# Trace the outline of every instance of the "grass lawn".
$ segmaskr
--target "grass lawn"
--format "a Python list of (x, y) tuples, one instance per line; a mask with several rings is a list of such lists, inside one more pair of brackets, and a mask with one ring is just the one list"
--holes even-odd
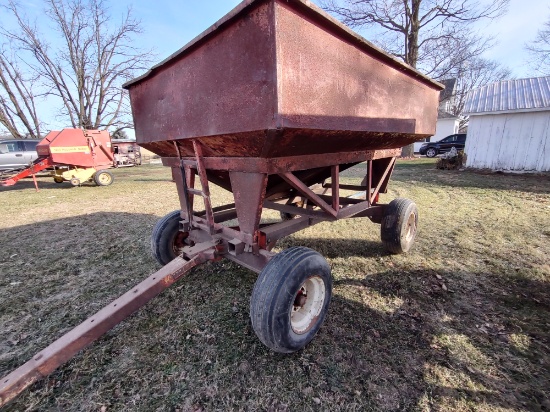
[[(266, 411), (325, 410), (336, 411), (403, 410), (550, 411), (550, 177), (435, 170), (435, 160), (398, 161), (388, 194), (380, 196), (383, 203), (402, 196), (416, 201), (420, 215), (417, 242), (409, 255), (387, 255), (380, 243), (379, 227), (366, 219), (322, 223), (280, 241), (279, 249), (301, 245), (313, 248), (325, 256), (333, 269), (334, 295), (327, 319), (316, 338), (303, 350), (290, 356), (271, 353), (256, 338), (249, 322), (249, 298), (257, 275), (226, 260), (202, 265), (47, 378), (27, 390), (5, 410), (114, 411), (182, 411), (241, 410)], [(0, 377), (4, 375), (159, 268), (148, 252), (151, 228), (160, 217), (179, 207), (169, 170), (158, 165), (114, 170), (115, 183), (108, 187), (57, 185), (49, 178), (39, 178), (41, 191), (35, 193), (31, 179), (0, 191)], [(342, 183), (359, 182), (363, 172), (358, 168), (343, 173)], [(214, 201), (229, 200), (228, 193), (214, 187)]]

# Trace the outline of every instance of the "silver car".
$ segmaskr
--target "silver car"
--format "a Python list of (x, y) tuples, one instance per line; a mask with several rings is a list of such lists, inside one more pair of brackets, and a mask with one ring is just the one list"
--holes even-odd
[(33, 161), (38, 157), (36, 150), (36, 146), (41, 140), (29, 139), (0, 139), (0, 172), (23, 169), (27, 167)]

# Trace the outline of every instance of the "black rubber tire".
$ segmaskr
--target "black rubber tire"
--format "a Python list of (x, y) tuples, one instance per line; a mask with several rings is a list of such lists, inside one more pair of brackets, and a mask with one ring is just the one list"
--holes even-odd
[(105, 170), (98, 170), (94, 175), (94, 182), (99, 186), (108, 186), (112, 184), (114, 180), (113, 176), (109, 171)]
[[(390, 252), (396, 254), (405, 253), (410, 250), (414, 242), (416, 236), (418, 223), (418, 211), (415, 203), (409, 199), (401, 198), (396, 198), (386, 208), (381, 225), (381, 239), (386, 249)], [(414, 214), (414, 220), (410, 217)]]
[(53, 179), (55, 183), (60, 184), (64, 182), (64, 179), (63, 178), (59, 176), (55, 176)]
[[(250, 316), (253, 329), (260, 340), (268, 347), (276, 352), (283, 353), (291, 353), (299, 350), (306, 346), (313, 338), (323, 323), (330, 303), (332, 292), (332, 279), (330, 267), (325, 259), (320, 254), (313, 250), (305, 247), (292, 247), (276, 255), (262, 270), (256, 282), (252, 293), (250, 305)], [(310, 278), (320, 278), (324, 286), (324, 299), (318, 315), (309, 325), (308, 329), (301, 333), (295, 333), (291, 323), (291, 315), (295, 301), (302, 285)]]
[(159, 264), (163, 266), (167, 264), (175, 258), (179, 254), (178, 249), (184, 246), (185, 239), (188, 237), (188, 232), (179, 232), (179, 223), (181, 219), (180, 214), (180, 210), (175, 210), (162, 218), (156, 223), (153, 229), (151, 237), (151, 248), (152, 254)]
[(437, 156), (438, 152), (437, 149), (433, 148), (428, 148), (426, 152), (426, 156), (429, 158), (433, 158), (433, 157)]

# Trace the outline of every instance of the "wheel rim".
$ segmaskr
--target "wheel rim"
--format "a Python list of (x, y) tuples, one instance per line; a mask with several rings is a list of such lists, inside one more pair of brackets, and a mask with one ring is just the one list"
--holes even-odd
[(107, 173), (101, 173), (100, 175), (99, 173), (98, 179), (101, 184), (106, 185), (110, 184), (112, 180), (111, 176)]
[(411, 213), (407, 221), (406, 225), (406, 229), (405, 240), (408, 242), (414, 238), (416, 230), (416, 217), (414, 213)]
[(427, 153), (427, 156), (431, 157), (435, 156), (435, 150), (433, 149), (429, 149)]
[(172, 244), (172, 249), (175, 257), (179, 255), (182, 248), (186, 246), (186, 242), (185, 241), (190, 233), (186, 232), (178, 231), (176, 235), (174, 237)]
[(300, 287), (295, 297), (290, 315), (292, 328), (295, 333), (300, 334), (305, 333), (313, 327), (317, 322), (322, 310), (325, 298), (325, 285), (322, 278), (318, 276), (312, 276), (307, 279)]

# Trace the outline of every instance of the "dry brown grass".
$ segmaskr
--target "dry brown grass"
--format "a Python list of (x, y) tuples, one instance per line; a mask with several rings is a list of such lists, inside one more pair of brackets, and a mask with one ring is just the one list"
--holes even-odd
[[(420, 211), (420, 228), (417, 243), (409, 255), (386, 255), (379, 241), (379, 227), (364, 219), (321, 224), (281, 241), (280, 248), (302, 245), (318, 250), (331, 264), (336, 285), (329, 315), (317, 338), (301, 352), (288, 356), (271, 353), (257, 341), (248, 321), (248, 303), (256, 275), (227, 261), (201, 266), (46, 379), (23, 393), (7, 410), (115, 411), (262, 410), (458, 410), (550, 410), (550, 180), (547, 176), (505, 175), (435, 170), (433, 160), (399, 162), (389, 193), (381, 198), (384, 202), (399, 196), (415, 199)], [(41, 192), (35, 193), (29, 180), (0, 190), (0, 372), (2, 376), (158, 268), (148, 251), (149, 234), (157, 218), (177, 208), (177, 198), (167, 170), (160, 166), (118, 170), (113, 186), (72, 188), (41, 179)], [(352, 169), (343, 180), (356, 181), (361, 172)], [(216, 197), (227, 200), (227, 194), (217, 190)]]

